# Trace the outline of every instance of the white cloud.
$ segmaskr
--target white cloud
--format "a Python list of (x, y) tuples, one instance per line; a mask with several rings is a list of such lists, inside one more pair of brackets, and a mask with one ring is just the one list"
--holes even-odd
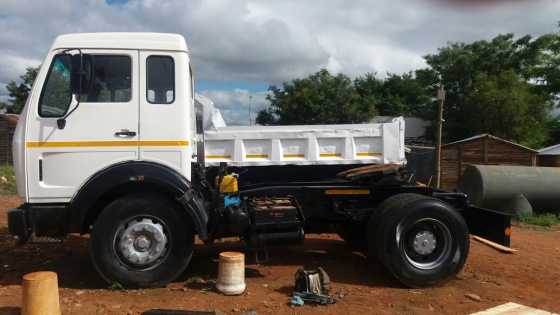
[[(415, 68), (423, 64), (421, 56), (434, 51), (448, 41), (472, 40), (491, 37), (501, 32), (541, 34), (555, 30), (560, 10), (560, 2), (549, 0), (519, 1), (502, 1), (500, 5), (458, 6), (443, 0), (340, 1), (336, 0), (297, 1), (255, 0), (189, 0), (147, 1), (133, 0), (123, 5), (108, 5), (102, 0), (49, 0), (37, 1), (3, 0), (0, 27), (4, 30), (0, 35), (0, 54), (40, 60), (57, 34), (71, 32), (100, 31), (156, 31), (181, 33), (186, 37), (193, 54), (198, 79), (224, 80), (255, 80), (276, 83), (326, 67), (353, 75), (371, 71), (382, 73), (387, 71), (398, 72)], [(0, 60), (0, 73), (8, 62)]]
[(25, 69), (30, 66), (36, 66), (40, 65), (41, 61), (37, 59), (21, 57), (16, 55), (8, 55), (2, 57), (2, 69), (0, 72), (0, 83), (6, 83), (12, 80), (16, 79), (20, 76), (25, 73)]
[(6, 88), (7, 83), (13, 80), (18, 80), (20, 75), (24, 74), (26, 67), (31, 66), (36, 66), (40, 64), (40, 61), (35, 59), (22, 57), (15, 55), (7, 55), (2, 57), (0, 74), (0, 102), (4, 102), (8, 101), (8, 92)]
[[(331, 0), (212, 0), (166, 0), (133, 0), (123, 5), (109, 5), (103, 0), (43, 0), (39, 1), (3, 0), (0, 16), (0, 85), (18, 77), (26, 66), (39, 64), (57, 34), (73, 32), (115, 31), (145, 31), (181, 33), (185, 36), (192, 52), (194, 69), (198, 80), (245, 80), (278, 84), (283, 81), (309, 74), (324, 67), (353, 76), (369, 72), (379, 73), (408, 71), (425, 65), (422, 56), (434, 52), (449, 41), (468, 41), (490, 38), (500, 33), (513, 32), (519, 35), (529, 34), (538, 35), (556, 30), (560, 12), (560, 0), (543, 0), (493, 1), (493, 6), (484, 1), (475, 1), (478, 5), (465, 5), (451, 0), (355, 0), (351, 1)], [(228, 92), (232, 101), (240, 98), (239, 92)], [(236, 114), (232, 121), (241, 121), (241, 114)], [(0, 88), (0, 97), (6, 93)]]

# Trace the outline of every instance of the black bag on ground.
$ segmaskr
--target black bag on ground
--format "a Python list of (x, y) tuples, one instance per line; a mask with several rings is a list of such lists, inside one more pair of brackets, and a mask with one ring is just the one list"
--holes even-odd
[(295, 277), (295, 291), (297, 292), (319, 294), (325, 295), (329, 293), (330, 289), (330, 279), (328, 275), (323, 268), (319, 267), (317, 269), (309, 270), (300, 269), (296, 272)]

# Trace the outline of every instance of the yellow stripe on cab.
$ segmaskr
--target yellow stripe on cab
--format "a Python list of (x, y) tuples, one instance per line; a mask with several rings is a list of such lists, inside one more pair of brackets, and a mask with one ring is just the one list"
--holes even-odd
[(26, 142), (26, 148), (48, 148), (83, 147), (119, 147), (142, 146), (154, 147), (163, 146), (188, 146), (190, 141), (184, 140), (145, 140), (141, 141), (129, 140), (118, 140), (114, 141), (108, 140), (110, 141), (30, 141)]

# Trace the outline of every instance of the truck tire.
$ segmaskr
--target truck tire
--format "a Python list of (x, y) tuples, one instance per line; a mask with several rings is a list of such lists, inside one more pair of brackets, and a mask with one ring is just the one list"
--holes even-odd
[(368, 260), (381, 262), (377, 256), (377, 246), (376, 242), (377, 238), (377, 231), (382, 223), (382, 217), (386, 212), (407, 206), (406, 204), (419, 198), (425, 196), (409, 193), (400, 193), (392, 196), (384, 200), (378, 206), (372, 213), (368, 221), (367, 228), (367, 248)]
[(93, 264), (102, 278), (110, 284), (117, 283), (127, 287), (154, 287), (163, 286), (172, 281), (182, 273), (189, 263), (194, 249), (194, 230), (192, 222), (178, 210), (175, 204), (170, 200), (157, 194), (138, 193), (129, 195), (111, 202), (102, 212), (93, 225), (90, 243), (90, 252)]
[(459, 272), (464, 265), (469, 252), (469, 237), (467, 225), (461, 215), (449, 205), (437, 199), (417, 194), (398, 194), (386, 200), (380, 207), (375, 230), (368, 234), (368, 252), (377, 254), (377, 259), (403, 284), (410, 287), (423, 287), (432, 285), (445, 280)]

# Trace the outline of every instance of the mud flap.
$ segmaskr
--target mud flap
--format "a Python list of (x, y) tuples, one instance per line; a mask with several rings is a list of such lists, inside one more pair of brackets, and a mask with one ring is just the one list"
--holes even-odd
[(461, 212), (468, 226), (470, 234), (476, 235), (508, 247), (510, 246), (511, 226), (511, 220), (512, 214), (494, 210), (487, 209), (469, 205), (465, 210)]

